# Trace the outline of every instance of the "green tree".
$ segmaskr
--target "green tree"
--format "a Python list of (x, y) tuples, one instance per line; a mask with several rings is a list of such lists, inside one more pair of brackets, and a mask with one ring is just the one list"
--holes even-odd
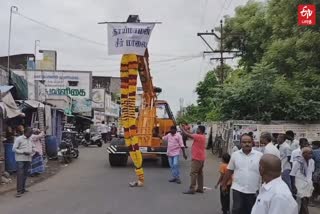
[(224, 41), (224, 47), (230, 50), (238, 49), (244, 52), (240, 58), (238, 69), (229, 73), (224, 84), (218, 84), (216, 73), (217, 69), (208, 73), (203, 81), (199, 82), (196, 89), (198, 96), (197, 105), (191, 107), (188, 116), (199, 119), (208, 120), (248, 119), (257, 120), (320, 120), (320, 51), (320, 16), (317, 16), (317, 26), (297, 26), (297, 6), (301, 4), (312, 3), (316, 5), (317, 13), (320, 14), (320, 1), (312, 0), (307, 1), (303, 0), (292, 1), (288, 0), (270, 0), (265, 3), (250, 1), (244, 6), (236, 8), (235, 17), (226, 17), (224, 31), (227, 36)]

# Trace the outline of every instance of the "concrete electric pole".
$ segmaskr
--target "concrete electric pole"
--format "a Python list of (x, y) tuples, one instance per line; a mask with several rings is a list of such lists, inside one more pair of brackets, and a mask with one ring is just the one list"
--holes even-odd
[[(234, 59), (235, 57), (236, 56), (228, 57), (224, 57), (224, 53), (228, 53), (229, 54), (233, 53), (235, 54), (242, 53), (241, 51), (235, 50), (229, 50), (229, 51), (224, 49), (223, 43), (226, 36), (236, 36), (234, 35), (240, 36), (240, 34), (230, 34), (226, 35), (223, 31), (223, 22), (224, 21), (220, 20), (220, 36), (219, 36), (212, 30), (211, 32), (199, 33), (196, 35), (198, 36), (202, 39), (209, 48), (212, 51), (205, 51), (202, 53), (207, 54), (212, 54), (219, 53), (220, 55), (220, 57), (214, 57), (209, 59), (212, 60), (219, 60), (220, 62), (220, 69), (219, 76), (218, 74), (220, 84), (223, 84), (224, 80), (225, 82), (224, 65), (224, 60), (230, 59)], [(214, 50), (210, 44), (205, 40), (204, 36), (208, 36), (208, 35), (216, 37), (219, 41), (220, 42), (220, 46), (219, 50)]]

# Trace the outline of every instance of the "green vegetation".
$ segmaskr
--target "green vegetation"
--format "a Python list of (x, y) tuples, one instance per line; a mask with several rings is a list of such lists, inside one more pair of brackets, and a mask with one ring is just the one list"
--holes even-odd
[[(224, 41), (224, 47), (228, 50), (236, 49), (243, 51), (236, 69), (225, 67), (227, 77), (224, 83), (220, 84), (216, 77), (220, 68), (209, 71), (203, 81), (199, 82), (196, 88), (198, 96), (197, 105), (188, 106), (185, 115), (178, 120), (191, 122), (208, 120), (212, 121), (233, 119), (238, 120), (261, 120), (265, 121), (276, 120), (296, 120), (303, 121), (320, 120), (320, 1), (314, 0), (270, 0), (264, 3), (250, 0), (245, 6), (237, 8), (235, 16), (225, 18), (224, 32), (227, 36)], [(297, 5), (309, 3), (315, 4), (317, 9), (317, 26), (297, 26)], [(230, 34), (238, 34), (233, 36)]]

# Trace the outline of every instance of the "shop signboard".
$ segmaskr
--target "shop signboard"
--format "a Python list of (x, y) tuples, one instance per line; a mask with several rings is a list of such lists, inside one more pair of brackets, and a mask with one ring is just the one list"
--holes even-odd
[(105, 107), (105, 89), (101, 88), (102, 89), (92, 89), (92, 108), (95, 109), (104, 109)]
[(91, 91), (92, 71), (68, 71), (60, 70), (56, 71), (34, 70), (30, 70), (26, 71), (22, 70), (14, 70), (13, 72), (18, 75), (23, 77), (27, 80), (28, 86), (28, 99), (36, 99), (36, 92), (35, 81), (38, 81), (44, 84), (47, 97), (54, 96), (68, 96), (72, 98), (87, 98), (87, 99), (91, 98)]
[(92, 104), (92, 103), (90, 99), (73, 99), (72, 102), (72, 112), (75, 113), (87, 113), (89, 112), (91, 116)]
[(103, 120), (104, 121), (105, 119), (105, 113), (101, 111), (98, 111), (94, 110), (94, 119), (93, 119), (95, 124), (101, 124)]

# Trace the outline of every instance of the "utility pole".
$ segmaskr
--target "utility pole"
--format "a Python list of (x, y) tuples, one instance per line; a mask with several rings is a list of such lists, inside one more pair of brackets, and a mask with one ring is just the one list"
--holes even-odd
[[(224, 21), (220, 20), (220, 36), (217, 35), (214, 31), (215, 30), (211, 30), (211, 32), (199, 33), (196, 35), (198, 36), (202, 39), (209, 48), (212, 51), (206, 51), (202, 52), (205, 54), (209, 54), (220, 53), (220, 57), (214, 57), (209, 59), (212, 60), (219, 60), (220, 62), (220, 71), (218, 75), (220, 83), (221, 84), (223, 84), (225, 79), (224, 78), (225, 74), (224, 73), (224, 60), (230, 59), (234, 59), (235, 57), (236, 56), (230, 57), (224, 57), (224, 53), (229, 53), (227, 54), (235, 53), (233, 54), (242, 53), (241, 51), (233, 50), (229, 50), (231, 51), (224, 50), (223, 42), (227, 35), (228, 36), (232, 35), (235, 36), (240, 36), (240, 34), (233, 34), (225, 35), (223, 31), (223, 22)], [(213, 36), (217, 38), (219, 40), (220, 44), (220, 50), (214, 50), (210, 44), (205, 40), (204, 36)]]
[(183, 106), (184, 104), (184, 99), (182, 97), (179, 99), (180, 107), (180, 113), (182, 117), (184, 114)]
[(11, 46), (11, 37), (12, 21), (12, 14), (16, 12), (18, 12), (18, 7), (16, 6), (11, 6), (10, 10), (10, 14), (9, 29), (8, 44), (8, 51), (7, 66), (7, 71), (9, 74), (10, 70), (10, 56), (11, 52), (10, 54)]
[(37, 51), (37, 47), (40, 43), (40, 40), (35, 40), (34, 49), (34, 63), (35, 71), (37, 69), (36, 62)]

